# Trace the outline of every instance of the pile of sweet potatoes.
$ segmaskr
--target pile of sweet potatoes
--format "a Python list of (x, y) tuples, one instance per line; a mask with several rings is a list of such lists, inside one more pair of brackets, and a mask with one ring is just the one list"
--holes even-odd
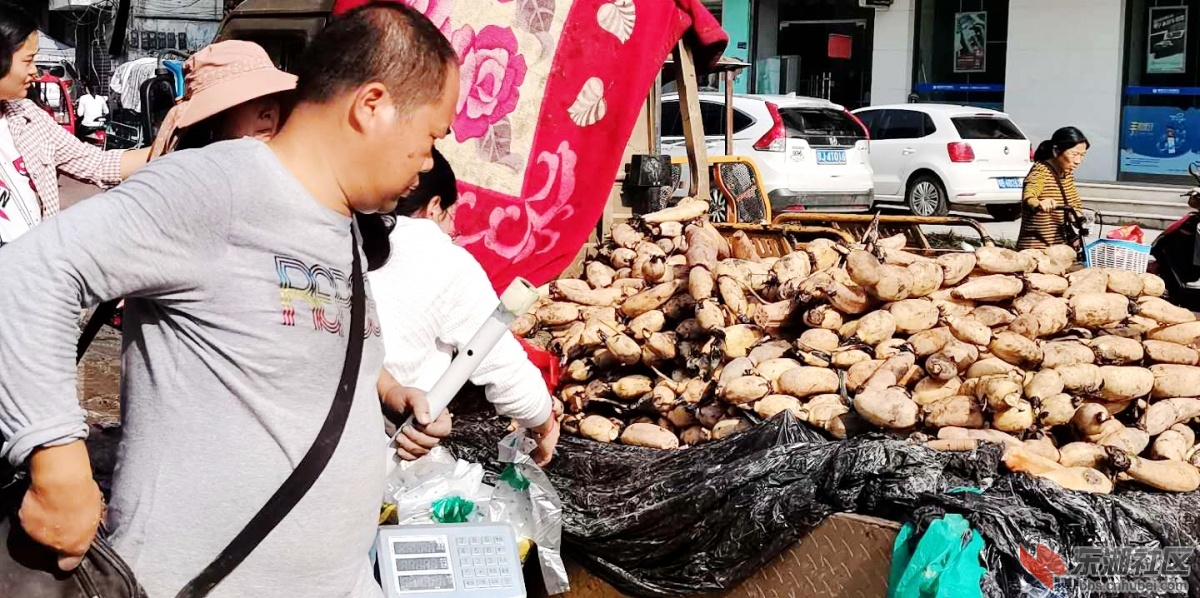
[(1163, 299), (1164, 282), (1152, 274), (1078, 267), (1073, 249), (1064, 246), (1018, 252), (993, 246), (932, 257), (906, 251), (904, 237), (883, 238), (866, 246), (847, 247), (820, 238), (780, 258), (760, 257), (754, 243), (741, 232), (726, 240), (707, 220), (707, 202), (685, 200), (681, 205), (612, 226), (611, 235), (586, 262), (581, 278), (552, 281), (533, 310), (513, 324), (514, 332), (547, 346), (562, 359), (561, 418), (566, 431), (598, 441), (670, 449), (721, 439), (784, 411), (839, 438), (865, 431), (891, 431), (939, 450), (973, 450), (982, 441), (1006, 445), (1005, 465), (1081, 491), (1109, 492), (1115, 481), (1128, 480), (1165, 491), (1191, 491), (1200, 487), (1200, 449), (1190, 422), (1200, 416), (1200, 319)]

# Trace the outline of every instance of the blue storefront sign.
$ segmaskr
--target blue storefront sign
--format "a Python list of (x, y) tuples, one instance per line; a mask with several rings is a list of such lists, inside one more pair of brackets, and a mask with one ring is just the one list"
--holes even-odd
[(963, 84), (919, 83), (914, 86), (914, 90), (921, 93), (940, 92), (978, 92), (1001, 93), (1004, 91), (1004, 84)]
[(1123, 111), (1120, 151), (1120, 172), (1154, 175), (1187, 176), (1189, 166), (1200, 159), (1200, 110), (1193, 108), (1184, 109), (1160, 106), (1126, 106)]

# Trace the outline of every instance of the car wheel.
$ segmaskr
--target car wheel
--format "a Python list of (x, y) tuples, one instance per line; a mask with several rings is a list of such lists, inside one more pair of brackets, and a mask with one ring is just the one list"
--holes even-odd
[(1000, 204), (998, 205), (987, 205), (986, 209), (989, 215), (997, 221), (1004, 222), (1016, 221), (1020, 216), (1021, 212), (1021, 208), (1020, 204)]
[(725, 195), (713, 184), (710, 188), (710, 210), (709, 214), (711, 222), (719, 223), (723, 223), (727, 221), (728, 205)]
[(947, 195), (943, 185), (935, 176), (924, 175), (915, 179), (909, 186), (906, 199), (908, 207), (913, 214), (919, 216), (945, 216), (949, 213)]

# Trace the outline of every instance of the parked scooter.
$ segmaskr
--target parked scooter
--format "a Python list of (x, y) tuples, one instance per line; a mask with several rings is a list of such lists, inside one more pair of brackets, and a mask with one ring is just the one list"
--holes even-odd
[[(1200, 309), (1200, 244), (1197, 235), (1197, 229), (1200, 224), (1200, 212), (1193, 211), (1169, 226), (1152, 244), (1151, 255), (1154, 259), (1155, 271), (1165, 282), (1168, 297), (1172, 303), (1195, 311)], [(1194, 210), (1200, 210), (1200, 171), (1195, 163), (1189, 166), (1189, 172), (1198, 185), (1182, 195), (1188, 198), (1188, 205)]]
[(107, 118), (102, 116), (95, 119), (98, 126), (83, 134), (82, 140), (103, 150), (107, 150), (108, 127)]

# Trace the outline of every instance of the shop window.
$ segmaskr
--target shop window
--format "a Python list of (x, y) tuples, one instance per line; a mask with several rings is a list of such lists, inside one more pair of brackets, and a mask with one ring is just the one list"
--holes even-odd
[(1127, 4), (1125, 86), (1122, 98), (1122, 118), (1118, 172), (1118, 180), (1194, 185), (1194, 181), (1188, 174), (1189, 165), (1200, 164), (1200, 58), (1195, 38), (1200, 28), (1200, 0), (1130, 0)]
[(1008, 32), (1009, 0), (917, 0), (916, 49), (913, 91), (919, 101), (954, 103), (1001, 110), (1003, 106)]

